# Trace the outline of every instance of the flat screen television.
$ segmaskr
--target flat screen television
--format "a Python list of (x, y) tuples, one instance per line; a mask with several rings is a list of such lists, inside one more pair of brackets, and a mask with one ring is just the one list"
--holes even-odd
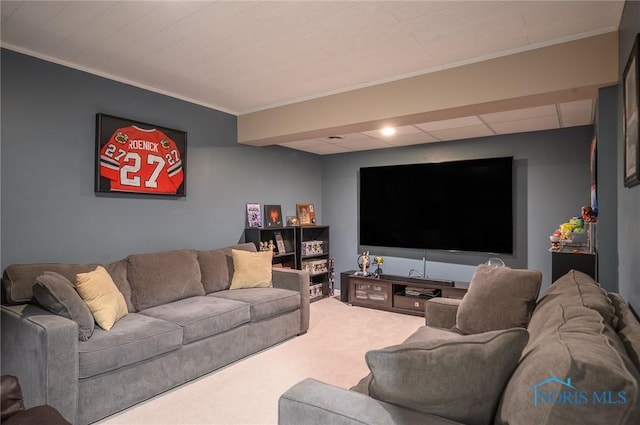
[(360, 168), (359, 185), (359, 244), (374, 247), (385, 247), (509, 254), (513, 254), (513, 157), (500, 157), (446, 162), (370, 167)]

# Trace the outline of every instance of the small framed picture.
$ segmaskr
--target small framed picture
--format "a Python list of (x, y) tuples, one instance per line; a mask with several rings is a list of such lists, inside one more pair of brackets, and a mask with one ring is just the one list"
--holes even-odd
[(299, 222), (299, 224), (304, 226), (307, 225), (316, 225), (316, 220), (314, 204), (296, 204), (296, 210)]
[(265, 205), (264, 208), (265, 222), (267, 228), (279, 228), (283, 227), (281, 208), (281, 205)]
[(261, 207), (259, 203), (246, 203), (247, 223), (247, 227), (252, 228), (258, 228), (262, 227), (262, 218)]
[(627, 63), (623, 73), (624, 99), (623, 127), (624, 135), (624, 183), (625, 187), (631, 187), (640, 183), (640, 145), (639, 141), (640, 125), (639, 111), (640, 107), (640, 65), (638, 62), (640, 59), (640, 34), (637, 34)]
[(283, 254), (286, 253), (286, 249), (283, 237), (280, 231), (276, 231), (275, 230), (274, 235), (276, 242), (276, 246), (279, 254)]
[(300, 224), (297, 216), (287, 216), (287, 222), (286, 220), (287, 226), (299, 226), (299, 224)]

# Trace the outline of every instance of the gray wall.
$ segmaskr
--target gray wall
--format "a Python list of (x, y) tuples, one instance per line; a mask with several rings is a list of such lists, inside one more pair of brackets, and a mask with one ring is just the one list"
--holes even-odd
[[(282, 204), (283, 215), (294, 215), (296, 202), (316, 203), (322, 223), (321, 165), (316, 156), (278, 147), (260, 148), (238, 146), (235, 116), (133, 87), (3, 49), (1, 59), (2, 98), (1, 267), (20, 262), (105, 262), (119, 259), (131, 253), (182, 248), (214, 248), (238, 242), (243, 236), (246, 202)], [(188, 131), (187, 172), (187, 198), (174, 199), (133, 196), (97, 197), (94, 193), (95, 114), (100, 112)]]
[(597, 146), (597, 187), (598, 209), (598, 222), (596, 226), (596, 235), (598, 251), (598, 279), (601, 285), (609, 291), (618, 291), (618, 219), (617, 204), (618, 170), (617, 166), (618, 158), (618, 118), (616, 113), (618, 100), (618, 85), (599, 90), (596, 120)]
[[(323, 183), (322, 192), (324, 221), (331, 224), (331, 247), (338, 272), (355, 268), (358, 254), (358, 168), (368, 166), (423, 162), (434, 162), (500, 156), (513, 156), (515, 161), (516, 208), (516, 243), (518, 266), (541, 270), (544, 275), (543, 286), (550, 285), (551, 261), (549, 236), (562, 222), (579, 213), (581, 207), (590, 203), (589, 145), (594, 132), (592, 125), (565, 129), (499, 136), (356, 153), (334, 155), (323, 157)], [(427, 252), (426, 275), (435, 278), (469, 281), (476, 265), (487, 260), (490, 256), (477, 255), (473, 264), (468, 264), (467, 259), (460, 260), (456, 254)], [(422, 253), (407, 251), (402, 255), (386, 257), (383, 267), (385, 273), (406, 275), (410, 269), (423, 270)], [(468, 223), (469, 232), (483, 223)], [(416, 196), (420, 196), (420, 190), (416, 187)]]
[[(640, 185), (629, 188), (625, 188), (623, 184), (623, 163), (624, 143), (621, 118), (619, 118), (618, 137), (618, 243), (619, 269), (619, 291), (629, 302), (636, 312), (640, 312)], [(635, 35), (640, 31), (640, 2), (626, 1), (619, 33), (619, 61), (620, 79), (630, 53)], [(617, 116), (622, 118), (622, 95), (619, 93)]]

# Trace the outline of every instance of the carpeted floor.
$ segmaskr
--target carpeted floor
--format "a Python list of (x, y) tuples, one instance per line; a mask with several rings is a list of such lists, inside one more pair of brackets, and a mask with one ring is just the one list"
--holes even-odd
[(99, 425), (134, 424), (277, 424), (277, 404), (279, 396), (291, 386), (305, 378), (310, 377), (345, 388), (353, 386), (369, 372), (363, 356), (369, 350), (399, 343), (424, 324), (424, 318), (350, 306), (334, 298), (326, 298), (311, 304), (310, 328), (307, 334), (292, 339), (184, 385), (101, 421)]

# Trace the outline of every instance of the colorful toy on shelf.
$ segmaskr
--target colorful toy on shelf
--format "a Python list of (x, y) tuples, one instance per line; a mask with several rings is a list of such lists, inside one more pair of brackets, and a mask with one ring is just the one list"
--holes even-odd
[(587, 205), (588, 206), (583, 206), (581, 209), (581, 216), (584, 222), (587, 223), (596, 223), (597, 221), (597, 214), (592, 207)]

